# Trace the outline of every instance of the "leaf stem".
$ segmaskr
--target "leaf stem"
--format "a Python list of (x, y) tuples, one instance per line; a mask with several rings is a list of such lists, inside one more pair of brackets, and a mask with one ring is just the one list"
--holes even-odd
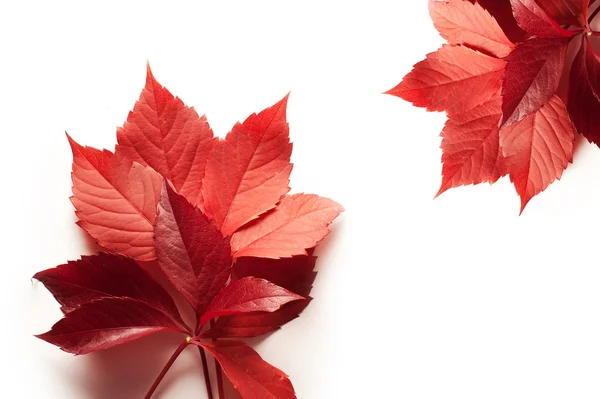
[[(225, 395), (224, 390), (222, 372), (221, 367), (216, 358), (214, 360), (215, 364), (215, 368), (217, 381), (218, 389), (219, 399), (225, 399)], [(210, 319), (210, 327), (212, 328), (214, 325), (214, 319)], [(216, 338), (213, 338), (212, 341), (216, 341)]]
[(144, 399), (150, 399), (160, 383), (177, 358), (187, 346), (190, 342), (190, 337), (181, 344), (179, 346), (173, 354), (158, 376), (146, 395)]
[(198, 349), (201, 357), (202, 365), (204, 376), (206, 389), (207, 391), (208, 399), (213, 399), (213, 395), (210, 377), (207, 360), (204, 348), (198, 345)]
[(588, 19), (588, 26), (591, 23), (598, 14), (600, 11), (600, 7), (598, 7), (590, 16)]

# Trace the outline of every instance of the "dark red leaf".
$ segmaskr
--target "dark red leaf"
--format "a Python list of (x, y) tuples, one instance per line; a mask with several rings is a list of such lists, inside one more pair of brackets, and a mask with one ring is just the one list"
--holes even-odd
[(175, 287), (195, 310), (198, 315), (202, 314), (215, 295), (220, 292), (228, 280), (232, 264), (231, 251), (228, 238), (224, 238), (213, 222), (198, 208), (193, 206), (182, 196), (174, 192), (169, 185), (165, 184), (162, 191), (156, 223), (156, 234), (155, 239), (158, 264)]
[(273, 312), (279, 309), (286, 303), (303, 299), (303, 297), (263, 279), (252, 277), (246, 277), (231, 282), (217, 295), (214, 298), (207, 308), (201, 319), (201, 324), (203, 325), (212, 318), (243, 313), (260, 312)]
[(173, 300), (164, 288), (131, 259), (118, 255), (100, 253), (92, 256), (82, 256), (80, 260), (74, 261), (35, 274), (34, 278), (42, 282), (62, 306), (65, 312), (69, 312), (86, 303), (106, 297), (126, 297), (140, 301), (164, 313), (180, 324), (185, 325)]
[(483, 54), (463, 46), (445, 46), (433, 53), (428, 54), (426, 60), (419, 62), (409, 74), (405, 76), (403, 80), (399, 85), (387, 92), (413, 103), (415, 106), (424, 107), (429, 111), (447, 111), (453, 113), (464, 112), (479, 105), (492, 97), (500, 87), (500, 79), (504, 70), (504, 61)]
[(72, 179), (73, 183), (73, 195), (71, 199), (80, 220), (78, 224), (96, 240), (98, 244), (112, 252), (123, 254), (141, 261), (153, 260), (155, 256), (153, 240), (153, 226), (156, 215), (156, 208), (160, 195), (162, 179), (154, 170), (147, 168), (120, 155), (116, 155), (106, 150), (101, 151), (94, 148), (81, 146), (68, 136), (73, 153)]
[(544, 190), (555, 180), (560, 178), (564, 170), (572, 159), (575, 130), (568, 116), (565, 105), (558, 96), (553, 96), (541, 109), (519, 121), (504, 127), (500, 133), (500, 142), (505, 156), (508, 171), (517, 191), (521, 198), (521, 212), (532, 197)]
[(584, 40), (571, 68), (570, 81), (568, 99), (568, 106), (569, 114), (573, 122), (579, 133), (595, 144), (600, 146), (600, 103), (599, 98), (592, 87), (592, 81), (596, 81), (600, 72), (600, 65), (588, 40)]
[(477, 3), (473, 4), (462, 0), (453, 0), (435, 1), (429, 0), (429, 6), (430, 14), (436, 28), (445, 39), (452, 45), (464, 45), (500, 58), (508, 55), (514, 46), (512, 42), (508, 39), (495, 19)]
[(443, 151), (442, 160), (443, 164), (442, 175), (442, 183), (437, 195), (441, 194), (450, 188), (466, 185), (486, 182), (493, 183), (505, 174), (504, 158), (499, 145), (499, 124), (502, 113), (501, 111), (502, 99), (499, 92), (494, 97), (478, 106), (464, 113), (450, 114), (441, 135), (443, 139), (441, 147)]
[(506, 59), (507, 63), (503, 78), (503, 86), (502, 90), (503, 100), (503, 114), (502, 125), (513, 123), (538, 110), (556, 93), (562, 75), (566, 50), (568, 42), (566, 39), (532, 39), (518, 45), (515, 49)]
[(330, 232), (328, 227), (339, 214), (343, 211), (343, 207), (330, 199), (307, 194), (297, 194), (290, 196), (284, 196), (276, 208), (261, 218), (237, 231), (232, 237), (231, 246), (235, 258), (245, 256), (272, 258), (290, 257), (296, 255), (306, 255), (306, 248), (312, 248)]
[(194, 109), (186, 106), (181, 100), (173, 95), (156, 81), (148, 64), (146, 83), (145, 87), (123, 127), (117, 130), (118, 143), (116, 153), (122, 153), (134, 161), (152, 168), (172, 182), (177, 191), (183, 195), (194, 205), (202, 205), (201, 189), (206, 163), (214, 141), (212, 131), (205, 117), (199, 117)]
[(536, 0), (539, 6), (543, 8), (548, 14), (552, 18), (559, 24), (564, 25), (584, 26), (587, 18), (588, 10), (589, 0)]
[(571, 37), (575, 32), (564, 29), (554, 20), (548, 16), (544, 10), (533, 0), (511, 0), (514, 14), (519, 25), (532, 36), (540, 38), (558, 38)]
[(204, 348), (218, 361), (226, 375), (234, 387), (244, 399), (295, 399), (296, 397), (293, 386), (285, 373), (266, 362), (252, 348), (240, 341), (223, 340), (212, 342), (194, 342), (195, 344)]
[(274, 207), (283, 195), (289, 191), (289, 178), (292, 168), (290, 161), (292, 145), (289, 141), (289, 129), (286, 119), (287, 96), (270, 108), (249, 117), (241, 124), (236, 124), (226, 138), (217, 142), (213, 148), (206, 169), (206, 173), (202, 189), (207, 214), (213, 218), (223, 234), (229, 236), (239, 228)]
[(168, 315), (143, 302), (129, 298), (118, 298), (114, 297), (100, 299), (84, 304), (67, 314), (46, 333), (36, 336), (39, 338), (59, 347), (64, 351), (78, 355), (106, 349), (135, 340), (160, 331), (171, 330), (183, 332)]

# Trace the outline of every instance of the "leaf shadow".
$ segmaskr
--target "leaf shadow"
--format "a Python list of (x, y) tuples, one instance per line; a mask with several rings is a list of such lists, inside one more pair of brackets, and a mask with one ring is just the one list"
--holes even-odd
[[(146, 393), (175, 349), (181, 343), (181, 335), (174, 333), (162, 333), (147, 337), (103, 351), (92, 353), (85, 356), (85, 363), (80, 366), (86, 368), (85, 377), (72, 382), (77, 384), (75, 388), (79, 397), (102, 399), (127, 399), (141, 397)], [(154, 398), (159, 398), (161, 392), (167, 392), (172, 382), (188, 373), (198, 373), (197, 369), (188, 367), (184, 369), (178, 368), (171, 369), (157, 390)]]
[(589, 143), (587, 139), (585, 139), (582, 135), (578, 134), (575, 135), (575, 140), (573, 150), (573, 158), (576, 158), (578, 153), (579, 152)]

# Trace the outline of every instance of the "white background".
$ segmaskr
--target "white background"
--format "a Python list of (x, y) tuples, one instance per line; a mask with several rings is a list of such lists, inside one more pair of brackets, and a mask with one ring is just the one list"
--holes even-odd
[[(275, 103), (291, 90), (288, 113), (294, 147), (292, 189), (329, 196), (347, 208), (318, 252), (320, 272), (313, 292), (315, 299), (301, 317), (255, 345), (263, 357), (289, 374), (300, 398), (317, 399), (344, 398), (597, 398), (600, 394), (600, 251), (600, 150), (584, 141), (578, 142), (574, 163), (557, 183), (532, 200), (520, 218), (518, 198), (507, 178), (491, 187), (487, 185), (455, 189), (434, 200), (440, 181), (440, 132), (446, 116), (424, 112), (395, 97), (379, 94), (395, 86), (414, 64), (443, 43), (429, 20), (426, 1), (323, 2), (315, 1), (160, 2), (86, 2), (57, 0), (53, 1), (4, 1), (0, 7), (1, 230), (0, 327), (0, 396), (8, 398), (115, 399), (141, 398), (181, 338), (165, 334), (92, 355), (74, 357), (32, 336), (47, 330), (61, 316), (57, 305), (43, 287), (30, 281), (32, 274), (94, 250), (76, 224), (69, 198), (71, 157), (64, 130), (82, 144), (114, 149), (116, 127), (122, 124), (144, 85), (147, 60), (159, 81), (207, 117), (216, 133), (223, 136), (236, 121)], [(157, 398), (205, 398), (197, 351), (189, 349), (180, 358), (159, 389)]]

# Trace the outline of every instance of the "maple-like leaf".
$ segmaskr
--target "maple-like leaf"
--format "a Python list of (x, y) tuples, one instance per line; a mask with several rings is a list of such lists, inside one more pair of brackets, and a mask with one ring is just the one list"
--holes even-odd
[(429, 0), (429, 6), (430, 14), (436, 28), (445, 39), (452, 45), (464, 45), (500, 58), (504, 57), (510, 53), (514, 45), (506, 36), (502, 29), (491, 15), (477, 3), (473, 4), (462, 0), (451, 0), (437, 1)]
[(174, 302), (168, 292), (145, 271), (131, 259), (123, 256), (103, 253), (91, 256), (82, 256), (80, 260), (72, 261), (54, 268), (36, 273), (33, 277), (43, 283), (61, 305), (64, 312), (68, 313), (82, 305), (98, 299), (109, 297), (126, 297), (140, 301), (164, 313), (180, 324), (185, 325)]
[(501, 109), (502, 99), (499, 92), (493, 98), (466, 112), (454, 114), (449, 114), (448, 119), (441, 134), (443, 139), (441, 147), (443, 151), (442, 160), (443, 164), (442, 175), (442, 183), (437, 196), (451, 188), (466, 185), (486, 182), (493, 183), (505, 174), (504, 158), (499, 143), (499, 124), (502, 113)]
[(205, 349), (218, 361), (224, 372), (234, 387), (244, 399), (295, 399), (296, 397), (293, 386), (285, 373), (266, 362), (252, 348), (240, 341), (222, 340), (213, 342), (193, 342), (197, 345)]
[(559, 85), (564, 65), (567, 41), (563, 39), (532, 39), (518, 45), (515, 49), (506, 59), (507, 63), (503, 78), (503, 85), (502, 89), (503, 103), (502, 107), (503, 115), (502, 124), (509, 124), (520, 120), (526, 116), (539, 110), (555, 93)]
[(574, 32), (563, 28), (556, 21), (549, 17), (543, 9), (533, 0), (511, 0), (512, 5), (515, 18), (520, 26), (531, 35), (540, 38), (561, 38), (573, 36)]
[[(464, 112), (490, 99), (500, 87), (500, 78), (504, 70), (504, 61), (484, 54), (463, 46), (445, 46), (433, 53), (428, 54), (426, 60), (419, 62), (400, 84), (386, 93), (400, 97), (419, 107), (424, 107), (429, 111), (446, 111), (454, 113)], [(466, 97), (465, 93), (470, 93)]]
[(224, 287), (229, 277), (232, 263), (231, 250), (228, 238), (224, 237), (211, 220), (198, 208), (189, 203), (184, 197), (176, 193), (169, 185), (165, 183), (161, 196), (155, 230), (155, 239), (158, 264), (172, 283), (199, 315), (203, 313), (210, 302)]
[(264, 279), (253, 277), (247, 277), (233, 281), (228, 285), (217, 295), (213, 299), (202, 316), (200, 324), (204, 324), (211, 319), (221, 316), (233, 315), (242, 313), (261, 312), (274, 312), (280, 309), (285, 304), (290, 302), (304, 299), (303, 297), (276, 285)]
[(73, 193), (72, 202), (76, 209), (76, 213), (79, 218), (78, 224), (86, 231), (103, 247), (112, 252), (123, 254), (141, 261), (153, 260), (155, 256), (153, 237), (153, 228), (162, 179), (155, 171), (107, 150), (100, 150), (90, 147), (82, 147), (67, 135), (73, 152), (73, 164), (72, 169)]
[(309, 305), (311, 298), (309, 297), (316, 275), (315, 269), (316, 257), (312, 255), (311, 249), (308, 256), (296, 256), (291, 258), (275, 259), (248, 257), (239, 258), (234, 265), (231, 279), (242, 279), (250, 276), (265, 279), (277, 285), (306, 298), (285, 304), (278, 310), (272, 313), (260, 312), (249, 314), (241, 314), (219, 317), (212, 327), (201, 336), (208, 338), (230, 338), (253, 337), (273, 331), (297, 317)]
[(279, 102), (258, 114), (251, 115), (242, 123), (237, 123), (224, 140), (220, 140), (214, 145), (207, 164), (205, 177), (202, 189), (206, 212), (210, 216), (225, 235), (229, 236), (239, 228), (274, 207), (283, 195), (289, 191), (289, 178), (292, 168), (290, 161), (292, 146), (289, 140), (289, 129), (286, 119), (287, 96)]
[(152, 168), (170, 181), (178, 192), (185, 196), (192, 204), (202, 206), (201, 187), (205, 172), (206, 163), (214, 141), (212, 131), (205, 117), (199, 117), (195, 109), (185, 106), (181, 100), (173, 95), (156, 81), (148, 64), (146, 83), (145, 87), (123, 127), (117, 130), (118, 143), (115, 153), (125, 155), (134, 161)]
[(250, 256), (270, 258), (290, 257), (296, 255), (306, 255), (306, 248), (312, 248), (330, 232), (328, 227), (339, 214), (343, 211), (343, 207), (330, 199), (307, 194), (295, 194), (291, 196), (284, 196), (276, 208), (258, 220), (237, 231), (232, 237), (231, 246), (235, 257)]
[(514, 18), (510, 0), (468, 0), (472, 3), (476, 2), (479, 4), (491, 14), (501, 27), (511, 42), (516, 43), (522, 41), (526, 38), (526, 32), (521, 29)]
[(597, 79), (600, 72), (600, 63), (587, 37), (583, 42), (571, 68), (569, 91), (568, 111), (578, 131), (591, 142), (600, 145), (600, 103), (598, 95), (594, 90), (592, 86), (598, 87), (596, 83), (591, 82)]
[(553, 96), (543, 107), (519, 121), (505, 127), (500, 131), (500, 140), (506, 160), (508, 171), (517, 191), (521, 198), (521, 212), (531, 198), (547, 188), (547, 186), (555, 180), (560, 178), (564, 170), (572, 159), (575, 130), (570, 120), (565, 106), (558, 96)]
[(171, 318), (161, 311), (144, 302), (129, 298), (103, 298), (86, 303), (68, 313), (46, 333), (37, 336), (37, 337), (57, 346), (67, 352), (79, 355), (106, 349), (135, 340), (160, 331), (171, 330), (186, 333)]

